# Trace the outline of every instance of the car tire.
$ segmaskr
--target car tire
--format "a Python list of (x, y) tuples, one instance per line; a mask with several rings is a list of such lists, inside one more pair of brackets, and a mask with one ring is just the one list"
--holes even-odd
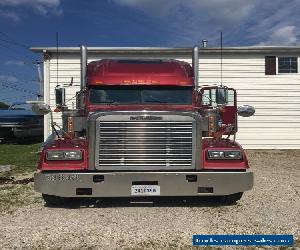
[(64, 205), (66, 203), (67, 199), (67, 198), (51, 195), (46, 194), (42, 194), (42, 198), (44, 199), (46, 206), (57, 206)]
[(228, 195), (220, 196), (218, 200), (221, 203), (225, 205), (231, 205), (236, 204), (236, 202), (242, 198), (243, 192), (238, 192), (240, 193), (236, 193)]

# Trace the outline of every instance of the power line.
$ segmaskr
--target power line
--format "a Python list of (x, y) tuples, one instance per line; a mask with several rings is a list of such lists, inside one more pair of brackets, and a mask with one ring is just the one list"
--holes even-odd
[[(18, 78), (22, 77), (22, 80), (25, 80), (29, 82), (37, 81), (39, 80), (35, 79), (33, 74), (27, 70), (22, 70), (20, 73), (20, 70), (12, 72), (10, 72), (8, 73), (7, 69), (3, 67), (0, 68), (0, 73), (3, 75), (12, 76)], [(5, 62), (4, 65), (6, 64)]]
[[(0, 43), (0, 46), (5, 48), (11, 51), (15, 54), (19, 56), (20, 53), (16, 51), (10, 47), (6, 45), (4, 45)], [(25, 65), (27, 65), (32, 68), (34, 68), (30, 63), (29, 65), (29, 61), (24, 61), (25, 63)], [(25, 57), (31, 61), (33, 59), (26, 56)], [(21, 59), (18, 57), (18, 58), (15, 56), (13, 56), (17, 59)]]
[(1, 38), (0, 39), (1, 41), (9, 44), (13, 44), (13, 45), (21, 48), (24, 49), (28, 50), (28, 48), (24, 46), (21, 46), (12, 41)]
[[(28, 51), (29, 46), (25, 44), (18, 41), (17, 41), (7, 34), (1, 31), (0, 30), (0, 34), (1, 34), (6, 37), (2, 38), (0, 36), (0, 41), (2, 41), (2, 43), (0, 43), (0, 46), (5, 48), (9, 50), (15, 54), (18, 55), (18, 59), (16, 56), (13, 57), (19, 60), (21, 59), (19, 56), (21, 52), (20, 51), (19, 49), (17, 52), (16, 48), (11, 47), (14, 46), (16, 46), (20, 48), (22, 48), (22, 50), (27, 50), (25, 51), (29, 53), (29, 49)], [(33, 60), (32, 58), (26, 55), (25, 56), (23, 51), (23, 57), (24, 57), (29, 61), (25, 61), (24, 59), (24, 64), (31, 68), (35, 70), (35, 69), (33, 66), (31, 61)]]
[(39, 93), (38, 92), (34, 92), (23, 88), (19, 88), (21, 87), (13, 83), (5, 82), (0, 82), (0, 85), (2, 85), (2, 87), (20, 92), (26, 93), (32, 95), (39, 95)]
[[(16, 80), (18, 80), (19, 82), (19, 80), (23, 81), (27, 83), (34, 83), (39, 84), (38, 80), (34, 79), (25, 78), (29, 76), (27, 76), (23, 74), (19, 74), (18, 72), (18, 75), (14, 74), (4, 75), (2, 73), (1, 78), (2, 78), (4, 77), (2, 76), (6, 77), (10, 78), (8, 77), (16, 78)], [(1, 82), (1, 79), (0, 80)]]
[(17, 43), (12, 40), (10, 40), (4, 39), (0, 37), (0, 42), (1, 40), (3, 45), (3, 41), (4, 42), (6, 46), (10, 46), (14, 46), (14, 49), (13, 49), (10, 47), (10, 49), (14, 50), (15, 50), (16, 46), (19, 51), (20, 51), (20, 47), (21, 48), (23, 52), (21, 53), (24, 53), (23, 49), (24, 50), (28, 53), (29, 53), (29, 51), (28, 47), (24, 45), (24, 46)]
[[(17, 73), (13, 72), (15, 73), (9, 72), (8, 74), (7, 70), (6, 70), (2, 67), (1, 69), (0, 67), (0, 71), (1, 75), (8, 76), (8, 77), (10, 76), (18, 78), (20, 78), (21, 76), (22, 80), (23, 80), (31, 82), (32, 81), (38, 81), (33, 78), (32, 74), (26, 71), (25, 71), (22, 73), (21, 73), (18, 71)], [(29, 74), (24, 74), (24, 73), (28, 73)]]
[[(28, 63), (30, 62), (22, 60), (21, 60), (22, 59), (11, 54), (9, 56), (7, 53), (8, 56), (14, 58), (15, 60), (19, 60), (23, 62), (24, 62), (24, 66), (26, 66), (30, 68), (31, 69), (35, 70), (34, 66)], [(1, 47), (1, 43), (0, 45)]]
[[(15, 41), (15, 39), (10, 38), (10, 36), (5, 33), (1, 31), (0, 32), (0, 33), (8, 38), (9, 40), (8, 42), (15, 44), (15, 45), (27, 50), (28, 50), (29, 46), (23, 43)], [(2, 38), (1, 40), (3, 40)]]
[[(12, 96), (10, 97), (0, 97), (0, 103), (1, 101), (8, 102), (14, 102), (16, 101), (14, 97)], [(19, 102), (21, 98), (27, 99), (31, 98), (29, 99), (36, 97), (36, 95), (19, 95), (18, 93), (18, 100)]]

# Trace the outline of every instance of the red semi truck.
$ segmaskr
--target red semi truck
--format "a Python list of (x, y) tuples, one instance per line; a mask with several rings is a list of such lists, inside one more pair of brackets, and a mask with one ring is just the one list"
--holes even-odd
[[(76, 94), (77, 106), (75, 110), (68, 109), (64, 102), (64, 88), (56, 89), (57, 110), (62, 112), (63, 127), (60, 129), (52, 122), (53, 133), (45, 143), (40, 155), (37, 172), (34, 181), (36, 191), (41, 193), (46, 203), (50, 205), (65, 202), (67, 197), (171, 197), (213, 196), (225, 203), (233, 203), (240, 199), (244, 191), (250, 190), (253, 185), (253, 174), (249, 169), (247, 157), (242, 147), (234, 140), (237, 129), (237, 115), (250, 116), (256, 111), (250, 106), (243, 106), (237, 109), (236, 93), (234, 89), (223, 86), (212, 86), (198, 87), (198, 47), (193, 47), (193, 68), (186, 62), (176, 60), (122, 59), (110, 59), (95, 61), (87, 64), (87, 48), (81, 45), (81, 90)], [(34, 110), (40, 113), (52, 112), (46, 104), (35, 104)]]

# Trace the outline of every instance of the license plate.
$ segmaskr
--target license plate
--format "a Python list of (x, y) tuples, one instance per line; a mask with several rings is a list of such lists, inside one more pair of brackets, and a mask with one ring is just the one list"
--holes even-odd
[(131, 195), (132, 195), (139, 196), (137, 195), (143, 196), (160, 195), (160, 186), (158, 185), (132, 185), (131, 190)]

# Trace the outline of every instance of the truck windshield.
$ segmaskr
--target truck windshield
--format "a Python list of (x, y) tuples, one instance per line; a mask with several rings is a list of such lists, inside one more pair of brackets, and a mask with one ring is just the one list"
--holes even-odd
[(90, 89), (90, 103), (95, 104), (159, 104), (163, 103), (168, 104), (183, 104), (187, 105), (192, 103), (192, 92), (193, 88), (191, 86), (185, 87), (170, 86), (170, 87), (137, 86), (108, 86), (104, 87), (94, 87)]

